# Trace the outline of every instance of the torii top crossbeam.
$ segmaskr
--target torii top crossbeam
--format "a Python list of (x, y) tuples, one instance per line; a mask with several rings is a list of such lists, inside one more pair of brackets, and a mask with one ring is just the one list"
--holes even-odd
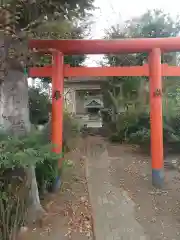
[(33, 48), (40, 49), (48, 51), (48, 49), (55, 49), (61, 52), (66, 55), (87, 54), (94, 54), (127, 53), (148, 52), (154, 48), (159, 48), (162, 52), (179, 51), (180, 49), (180, 37), (171, 37), (169, 38), (145, 38), (129, 39), (107, 40), (36, 40), (34, 39), (29, 41), (29, 48)]

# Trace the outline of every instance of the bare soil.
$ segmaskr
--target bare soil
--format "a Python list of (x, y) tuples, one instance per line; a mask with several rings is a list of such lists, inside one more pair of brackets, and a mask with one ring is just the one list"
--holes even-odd
[(33, 226), (29, 227), (27, 232), (22, 234), (21, 239), (24, 240), (41, 240), (39, 239), (48, 240), (63, 240), (67, 239), (80, 240), (94, 239), (92, 222), (91, 207), (89, 201), (86, 178), (85, 173), (85, 168), (83, 159), (81, 158), (81, 154), (80, 150), (76, 149), (68, 154), (64, 158), (73, 162), (73, 166), (68, 168), (64, 170), (62, 178), (63, 183), (60, 192), (54, 194), (48, 195), (43, 203), (42, 203), (47, 212), (47, 214), (42, 221), (37, 224)]

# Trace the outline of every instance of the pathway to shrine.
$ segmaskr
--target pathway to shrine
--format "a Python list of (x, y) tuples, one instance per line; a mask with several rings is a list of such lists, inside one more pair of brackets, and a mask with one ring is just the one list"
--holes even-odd
[(165, 171), (166, 175), (165, 188), (162, 190), (153, 189), (151, 182), (151, 165), (150, 158), (139, 153), (131, 146), (117, 145), (113, 145), (106, 142), (101, 138), (95, 137), (89, 137), (86, 143), (85, 151), (87, 156), (87, 171), (88, 185), (94, 220), (94, 233), (97, 240), (140, 240), (179, 239), (180, 233), (180, 190), (180, 174), (176, 171)]
[[(134, 146), (119, 145), (113, 145), (102, 138), (97, 136), (90, 136), (81, 140), (78, 148), (69, 156), (74, 163), (76, 171), (69, 174), (66, 171), (63, 181), (66, 181), (62, 190), (49, 200), (46, 206), (50, 206), (48, 212), (49, 218), (45, 224), (39, 228), (35, 227), (23, 240), (60, 240), (64, 240), (68, 239), (77, 240), (155, 240), (174, 240), (179, 239), (180, 235), (180, 173), (175, 170), (165, 170), (166, 177), (165, 182), (164, 189), (158, 191), (152, 188), (151, 164), (150, 157), (145, 156), (138, 151)], [(93, 229), (91, 229), (91, 214), (93, 219)], [(70, 227), (72, 231), (70, 235), (68, 234)], [(85, 227), (87, 232), (82, 229)], [(81, 169), (80, 165), (85, 167)]]

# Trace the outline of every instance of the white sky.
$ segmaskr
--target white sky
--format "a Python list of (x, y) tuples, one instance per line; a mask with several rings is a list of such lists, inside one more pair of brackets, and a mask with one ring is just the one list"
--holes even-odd
[(132, 18), (132, 17), (141, 15), (149, 9), (162, 9), (173, 16), (175, 16), (180, 13), (180, 1), (178, 0), (126, 0), (120, 1), (122, 0), (95, 0), (95, 6), (99, 7), (100, 9), (95, 11), (94, 15), (96, 22), (94, 32), (95, 37), (100, 37), (100, 36), (102, 32), (103, 28), (106, 28), (114, 23), (120, 22), (119, 21), (121, 17), (122, 21), (125, 20)]
[[(93, 39), (101, 38), (103, 36), (104, 30), (105, 29), (114, 24), (119, 23), (122, 21), (130, 19), (133, 17), (141, 15), (149, 9), (161, 9), (165, 11), (166, 12), (171, 14), (171, 16), (175, 18), (179, 13), (180, 16), (180, 0), (122, 0), (95, 0), (95, 6), (100, 8), (94, 12), (94, 16), (95, 24), (93, 25), (92, 36)], [(86, 60), (86, 64), (93, 66), (97, 65), (96, 62), (99, 58), (101, 56), (93, 55), (95, 56), (91, 56), (90, 60)]]

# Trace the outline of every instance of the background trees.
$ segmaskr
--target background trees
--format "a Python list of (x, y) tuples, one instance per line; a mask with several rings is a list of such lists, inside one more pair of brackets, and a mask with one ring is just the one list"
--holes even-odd
[[(148, 140), (149, 138), (149, 84), (147, 79), (143, 77), (116, 77), (112, 78), (109, 78), (107, 83), (103, 85), (104, 103), (106, 109), (111, 109), (108, 116), (104, 113), (104, 119), (105, 125), (111, 125), (112, 131), (112, 140), (129, 141), (129, 138), (132, 133), (134, 138), (136, 131), (138, 135), (135, 141), (140, 140), (139, 133), (142, 137), (142, 143), (148, 134)], [(173, 20), (170, 15), (158, 10), (148, 11), (139, 17), (131, 19), (124, 24), (124, 26), (118, 24), (107, 30), (105, 38), (110, 39), (119, 38), (156, 37), (171, 37), (178, 36), (180, 28), (180, 24), (179, 18)], [(163, 80), (163, 84), (164, 100), (163, 98), (164, 117), (165, 139), (169, 138), (170, 135), (174, 137), (172, 127), (170, 131), (169, 125), (171, 117), (177, 117), (177, 109), (179, 105), (177, 98), (177, 90), (179, 87), (179, 78), (165, 77)], [(141, 65), (147, 62), (147, 54), (142, 53), (140, 54), (130, 54), (126, 55), (122, 54), (116, 55), (109, 55), (105, 56), (104, 61), (106, 65), (130, 66)], [(178, 53), (162, 54), (162, 62), (172, 65), (178, 64)]]

